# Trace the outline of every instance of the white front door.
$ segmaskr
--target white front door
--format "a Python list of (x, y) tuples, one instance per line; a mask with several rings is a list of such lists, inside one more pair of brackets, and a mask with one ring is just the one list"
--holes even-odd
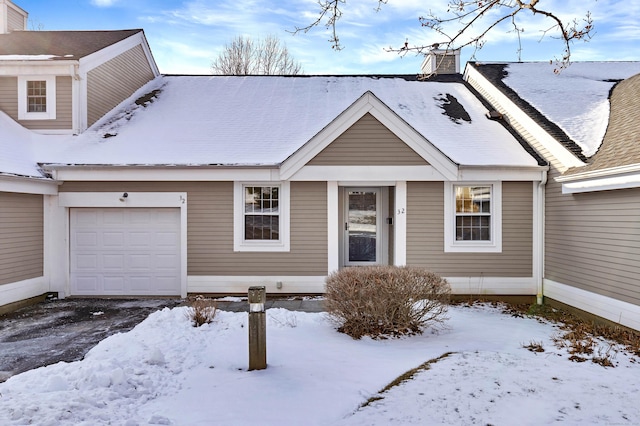
[(382, 229), (381, 204), (381, 188), (354, 188), (345, 188), (344, 237), (344, 266), (350, 266), (380, 264), (382, 257), (381, 252), (382, 246), (381, 241)]

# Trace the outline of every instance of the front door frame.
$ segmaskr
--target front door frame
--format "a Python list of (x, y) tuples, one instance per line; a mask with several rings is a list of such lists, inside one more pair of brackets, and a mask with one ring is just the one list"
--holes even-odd
[[(385, 186), (363, 186), (351, 185), (341, 187), (342, 196), (341, 227), (342, 230), (340, 240), (341, 249), (340, 267), (355, 266), (378, 265), (388, 263), (389, 226), (389, 189)], [(347, 228), (349, 209), (349, 191), (368, 191), (376, 193), (376, 261), (349, 261), (349, 231)]]

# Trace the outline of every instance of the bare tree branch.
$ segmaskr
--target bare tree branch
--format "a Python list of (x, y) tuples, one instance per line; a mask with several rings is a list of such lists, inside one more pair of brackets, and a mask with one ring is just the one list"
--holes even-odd
[(213, 74), (224, 75), (295, 75), (303, 73), (301, 64), (293, 59), (287, 48), (276, 36), (270, 35), (264, 39), (255, 41), (248, 37), (239, 36), (226, 44), (224, 49), (212, 63), (211, 68)]
[[(495, 31), (497, 26), (506, 21), (510, 21), (511, 26), (517, 37), (519, 47), (517, 53), (520, 60), (522, 50), (521, 33), (525, 31), (518, 21), (519, 14), (531, 14), (541, 16), (552, 23), (551, 27), (542, 31), (542, 37), (556, 38), (562, 41), (564, 51), (561, 56), (555, 58), (557, 66), (554, 72), (559, 72), (570, 64), (572, 43), (579, 40), (589, 41), (594, 33), (593, 19), (588, 11), (582, 20), (575, 19), (566, 23), (551, 9), (541, 7), (542, 0), (449, 0), (446, 16), (437, 16), (431, 12), (425, 17), (419, 17), (420, 24), (443, 37), (442, 41), (426, 45), (416, 45), (410, 46), (408, 40), (401, 47), (384, 49), (403, 55), (411, 51), (419, 54), (423, 54), (435, 48), (447, 50), (456, 50), (466, 46), (475, 46), (474, 55), (484, 44), (485, 38), (490, 31)], [(337, 24), (343, 15), (341, 8), (348, 0), (318, 0), (319, 12), (316, 20), (304, 27), (296, 27), (293, 33), (306, 33), (316, 26), (322, 25), (331, 31), (330, 43), (335, 50), (343, 49), (338, 36)], [(375, 0), (377, 4), (376, 10), (380, 10), (389, 0)], [(480, 29), (477, 35), (473, 35), (473, 30)], [(450, 29), (451, 25), (457, 25), (457, 29)], [(560, 34), (555, 37), (552, 33)]]

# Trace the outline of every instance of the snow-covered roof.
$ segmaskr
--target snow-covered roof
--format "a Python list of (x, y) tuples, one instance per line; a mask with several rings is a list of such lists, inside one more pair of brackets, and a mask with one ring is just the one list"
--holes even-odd
[(558, 74), (553, 74), (553, 64), (537, 62), (538, 63), (510, 63), (506, 65), (507, 76), (503, 79), (504, 83), (551, 121), (558, 125), (581, 149), (584, 156), (589, 157), (595, 154), (603, 140), (609, 119), (609, 92), (616, 82), (640, 73), (640, 62), (575, 62)]
[[(279, 165), (299, 149), (369, 90), (396, 114), (456, 163), (466, 165), (491, 165), (536, 166), (537, 162), (502, 125), (486, 118), (487, 110), (463, 83), (420, 81), (405, 78), (328, 76), (309, 77), (239, 76), (165, 76), (156, 79), (86, 132), (52, 149), (51, 144), (37, 156), (40, 162), (63, 164), (171, 165)], [(143, 106), (132, 101), (143, 92), (149, 93), (158, 90)], [(469, 116), (456, 117), (461, 106)]]
[(43, 177), (40, 169), (37, 163), (37, 146), (49, 144), (58, 142), (62, 143), (66, 138), (65, 136), (48, 136), (38, 134), (26, 129), (13, 120), (13, 119), (0, 110), (0, 174), (4, 174), (29, 177)]

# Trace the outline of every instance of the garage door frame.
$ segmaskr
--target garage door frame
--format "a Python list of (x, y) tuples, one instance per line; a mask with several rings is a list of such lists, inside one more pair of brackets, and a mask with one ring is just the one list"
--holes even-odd
[(70, 232), (70, 219), (69, 208), (76, 208), (180, 208), (180, 297), (187, 297), (187, 192), (127, 192), (127, 197), (123, 196), (125, 192), (61, 192), (58, 197), (58, 206), (65, 209), (65, 222), (66, 248), (64, 261), (66, 280), (65, 291), (66, 295), (71, 295), (70, 264), (70, 242), (68, 237)]

